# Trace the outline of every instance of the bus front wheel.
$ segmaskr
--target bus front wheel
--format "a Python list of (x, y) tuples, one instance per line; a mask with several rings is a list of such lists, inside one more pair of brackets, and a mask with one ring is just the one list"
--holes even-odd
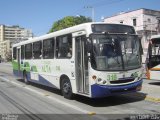
[(73, 94), (71, 85), (70, 80), (65, 78), (65, 79), (62, 80), (61, 89), (62, 91), (62, 95), (65, 97), (63, 98), (72, 99), (73, 98)]

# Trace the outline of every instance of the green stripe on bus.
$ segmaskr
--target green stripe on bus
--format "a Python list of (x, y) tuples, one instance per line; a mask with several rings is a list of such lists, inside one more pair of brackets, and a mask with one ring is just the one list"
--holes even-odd
[(24, 69), (28, 72), (30, 72), (30, 66), (29, 62), (24, 62)]

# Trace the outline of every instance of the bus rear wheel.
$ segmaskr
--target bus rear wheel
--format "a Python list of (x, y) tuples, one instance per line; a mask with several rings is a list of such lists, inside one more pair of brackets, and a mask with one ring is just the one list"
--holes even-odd
[(65, 78), (65, 79), (62, 80), (61, 88), (62, 94), (64, 97), (64, 98), (71, 99), (73, 98), (73, 94), (71, 85), (70, 80)]

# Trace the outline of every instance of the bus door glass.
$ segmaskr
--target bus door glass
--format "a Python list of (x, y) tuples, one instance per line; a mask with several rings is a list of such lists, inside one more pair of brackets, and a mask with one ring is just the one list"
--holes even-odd
[(75, 53), (76, 63), (75, 61), (76, 67), (76, 72), (77, 88), (78, 92), (88, 94), (89, 92), (89, 85), (88, 70), (88, 62), (87, 47), (87, 39), (86, 41), (85, 36), (79, 36), (75, 38), (75, 42), (76, 40), (75, 45), (76, 43), (75, 48)]

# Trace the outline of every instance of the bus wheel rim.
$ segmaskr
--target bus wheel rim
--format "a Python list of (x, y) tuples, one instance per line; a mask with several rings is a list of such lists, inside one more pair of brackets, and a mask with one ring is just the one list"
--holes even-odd
[(63, 89), (64, 93), (68, 94), (70, 92), (70, 88), (71, 88), (69, 83), (67, 82), (65, 82), (63, 86)]

